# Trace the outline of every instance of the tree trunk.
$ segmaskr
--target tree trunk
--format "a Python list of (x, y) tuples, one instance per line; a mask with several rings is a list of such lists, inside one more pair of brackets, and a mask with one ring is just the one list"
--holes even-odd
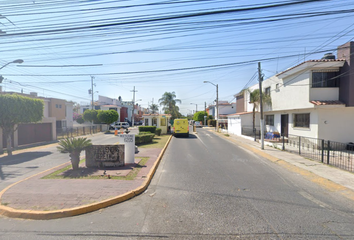
[(14, 131), (11, 131), (11, 127), (10, 129), (3, 129), (3, 133), (5, 137), (7, 145), (6, 147), (8, 155), (8, 156), (12, 156), (12, 136)]
[(70, 152), (71, 162), (73, 170), (78, 170), (79, 168), (80, 156), (80, 152), (75, 151), (71, 153)]
[(7, 139), (6, 137), (7, 141), (7, 150), (8, 156), (12, 156), (12, 141), (11, 134), (8, 134)]

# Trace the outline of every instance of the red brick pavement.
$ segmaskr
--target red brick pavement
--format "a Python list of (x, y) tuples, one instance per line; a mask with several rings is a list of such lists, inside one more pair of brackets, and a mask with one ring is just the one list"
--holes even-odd
[[(135, 155), (138, 162), (140, 157), (147, 157), (149, 158), (146, 164), (139, 172), (137, 176), (134, 180), (97, 179), (40, 179), (43, 177), (59, 169), (57, 168), (33, 177), (12, 187), (5, 192), (1, 198), (2, 204), (15, 209), (32, 210), (37, 210), (50, 211), (77, 207), (102, 201), (125, 193), (133, 190), (142, 185), (145, 179), (158, 157), (162, 149), (154, 148), (141, 148), (139, 153)], [(125, 176), (127, 173), (126, 167), (121, 169), (108, 170), (106, 174)]]

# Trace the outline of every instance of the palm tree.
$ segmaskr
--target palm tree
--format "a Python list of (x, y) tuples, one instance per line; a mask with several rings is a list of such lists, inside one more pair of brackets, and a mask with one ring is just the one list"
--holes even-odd
[(158, 112), (159, 108), (158, 110), (158, 105), (156, 104), (151, 104), (150, 107), (150, 111), (151, 109), (152, 113), (154, 113)]
[(62, 153), (70, 153), (71, 162), (73, 170), (77, 170), (79, 167), (80, 157), (81, 151), (92, 145), (91, 140), (86, 138), (68, 138), (64, 139), (59, 142), (59, 146), (56, 148)]
[(162, 104), (163, 108), (163, 109), (165, 113), (168, 113), (172, 115), (172, 119), (174, 119), (178, 117), (180, 115), (178, 106), (176, 106), (177, 103), (181, 103), (181, 101), (180, 99), (176, 99), (176, 95), (175, 92), (165, 92), (162, 97), (158, 100), (161, 106)]
[[(248, 88), (248, 91), (250, 95), (250, 103), (254, 104), (253, 105), (253, 131), (255, 128), (255, 113), (256, 107), (257, 109), (260, 104), (260, 93), (259, 89), (256, 89), (251, 92)], [(263, 105), (271, 105), (271, 99), (270, 95), (264, 94), (262, 94), (262, 101)]]

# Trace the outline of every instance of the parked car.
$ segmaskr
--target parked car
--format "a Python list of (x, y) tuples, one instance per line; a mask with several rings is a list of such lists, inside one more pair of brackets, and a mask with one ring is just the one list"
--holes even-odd
[(198, 121), (197, 121), (194, 123), (197, 128), (202, 128), (203, 127), (201, 123)]
[(130, 127), (128, 126), (130, 126), (128, 122), (114, 122), (114, 123), (110, 125), (109, 129), (112, 130), (117, 129), (115, 128), (119, 129), (123, 128), (126, 129)]

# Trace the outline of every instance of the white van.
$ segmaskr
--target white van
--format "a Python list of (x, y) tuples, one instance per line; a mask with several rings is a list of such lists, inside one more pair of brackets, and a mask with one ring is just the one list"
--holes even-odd
[(129, 128), (129, 126), (130, 126), (128, 122), (113, 122), (115, 123), (111, 124), (109, 129), (111, 130), (124, 128), (125, 129)]

